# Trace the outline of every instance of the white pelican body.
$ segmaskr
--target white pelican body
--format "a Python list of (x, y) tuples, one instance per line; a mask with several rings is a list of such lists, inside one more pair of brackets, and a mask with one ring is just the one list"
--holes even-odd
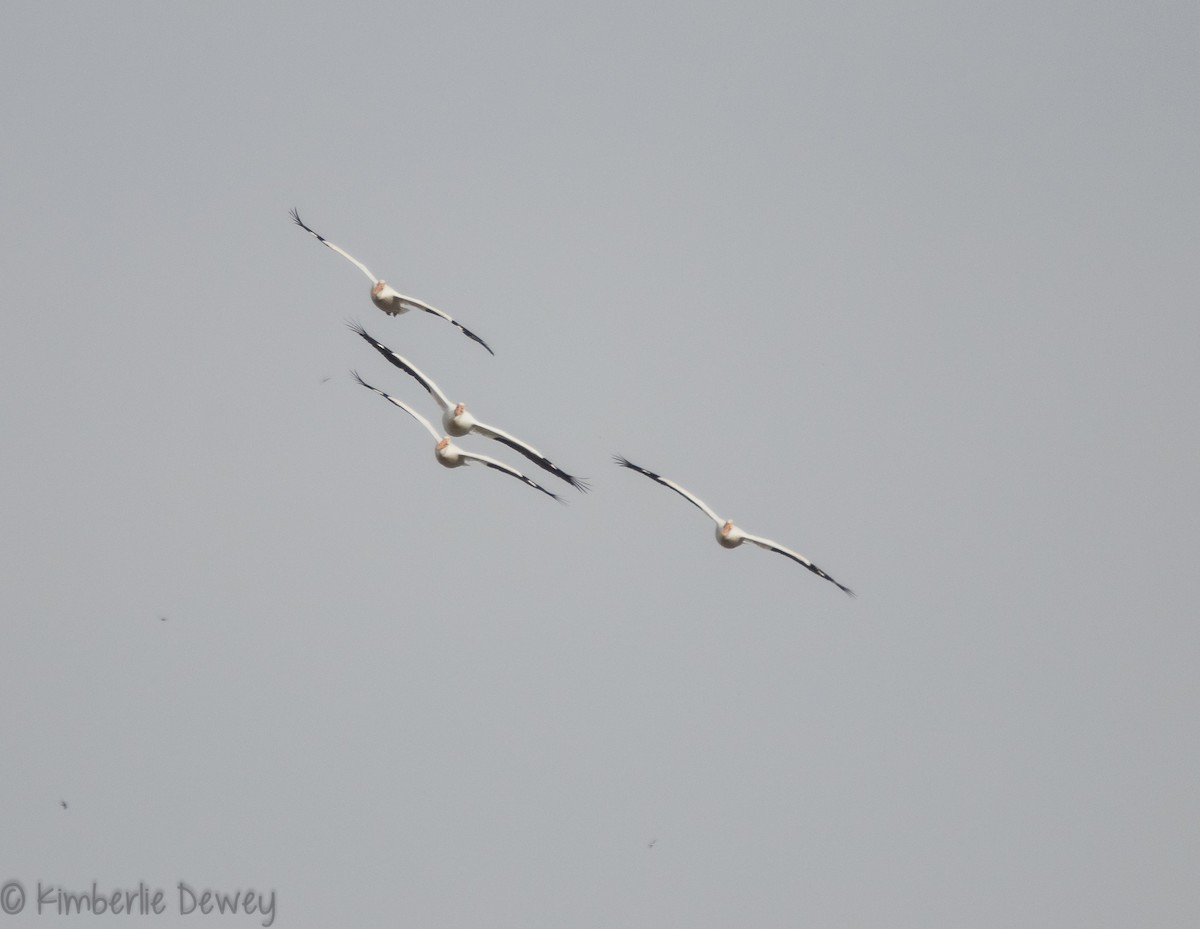
[(616, 463), (621, 466), (636, 471), (673, 490), (698, 507), (716, 523), (715, 539), (724, 548), (736, 548), (744, 542), (749, 542), (764, 549), (781, 554), (802, 565), (812, 572), (829, 581), (850, 596), (854, 596), (853, 591), (837, 581), (805, 557), (770, 540), (749, 534), (734, 525), (732, 520), (721, 518), (704, 502), (674, 482), (660, 475), (634, 464), (621, 456), (613, 456)]
[(371, 292), (372, 302), (381, 310), (390, 315), (400, 315), (412, 309), (412, 301), (402, 295), (384, 281), (380, 280), (375, 282)]
[(405, 403), (364, 381), (357, 373), (353, 372), (355, 379), (363, 386), (373, 391), (405, 411), (425, 427), (435, 440), (435, 454), (437, 462), (447, 468), (456, 468), (475, 461), (514, 477), (560, 502), (565, 502), (557, 495), (538, 484), (514, 468), (493, 458), (466, 451), (452, 442), (449, 436), (439, 434), (428, 420)]
[(726, 548), (735, 548), (742, 544), (745, 539), (745, 535), (740, 529), (735, 526), (731, 520), (725, 520), (723, 524), (719, 525), (716, 529), (715, 533), (718, 543)]
[(351, 322), (350, 327), (390, 362), (417, 380), (434, 399), (442, 410), (442, 425), (449, 435), (459, 437), (474, 433), (501, 442), (582, 492), (588, 489), (586, 481), (569, 474), (551, 462), (535, 448), (497, 428), (478, 421), (466, 408), (464, 403), (452, 403), (434, 382), (408, 361), (369, 335), (361, 325)]
[(467, 412), (465, 404), (459, 403), (452, 409), (443, 410), (442, 421), (444, 426), (451, 435), (464, 436), (481, 425), (471, 413)]
[(460, 447), (452, 443), (448, 435), (440, 439), (435, 447), (436, 460), (442, 465), (448, 468), (455, 468), (466, 464), (468, 456)]
[(412, 309), (417, 309), (439, 317), (449, 322), (461, 331), (466, 336), (482, 345), (491, 355), (496, 354), (484, 340), (447, 314), (425, 302), (401, 294), (381, 279), (377, 278), (366, 266), (341, 248), (327, 240), (302, 222), (296, 209), (292, 209), (291, 214), (293, 221), (323, 244), (355, 265), (372, 281), (371, 300), (382, 311), (393, 316), (400, 315)]

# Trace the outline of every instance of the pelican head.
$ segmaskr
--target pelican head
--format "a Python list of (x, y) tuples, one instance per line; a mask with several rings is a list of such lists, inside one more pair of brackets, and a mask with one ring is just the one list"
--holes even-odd
[(386, 282), (382, 280), (378, 280), (374, 285), (371, 292), (371, 297), (378, 297), (387, 286)]
[(453, 415), (456, 417), (462, 416), (465, 411), (465, 404), (459, 402), (454, 409)]
[(449, 436), (444, 436), (437, 444), (434, 448), (438, 451), (441, 451), (448, 447), (451, 441)]
[(742, 543), (744, 535), (733, 523), (732, 520), (726, 520), (717, 528), (716, 535), (716, 540), (722, 547), (731, 549), (737, 547)]

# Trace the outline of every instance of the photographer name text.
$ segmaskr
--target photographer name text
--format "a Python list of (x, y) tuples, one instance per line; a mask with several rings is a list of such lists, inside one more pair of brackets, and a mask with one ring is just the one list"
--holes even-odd
[(229, 893), (208, 889), (195, 889), (182, 880), (176, 884), (177, 894), (168, 895), (164, 890), (148, 886), (140, 881), (135, 889), (100, 890), (97, 882), (92, 882), (90, 890), (77, 891), (37, 881), (35, 898), (29, 900), (21, 881), (9, 880), (0, 887), (0, 913), (14, 915), (30, 908), (37, 914), (74, 915), (161, 915), (175, 902), (179, 915), (241, 914), (261, 917), (262, 927), (271, 927), (275, 918), (275, 890), (263, 893), (248, 889)]

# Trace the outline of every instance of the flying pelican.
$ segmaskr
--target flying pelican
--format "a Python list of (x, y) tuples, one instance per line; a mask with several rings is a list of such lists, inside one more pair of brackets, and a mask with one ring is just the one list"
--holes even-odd
[(489, 467), (510, 475), (560, 502), (564, 502), (561, 497), (538, 484), (517, 470), (493, 458), (468, 452), (453, 444), (448, 435), (441, 436), (425, 418), (405, 403), (366, 382), (355, 372), (351, 372), (357, 381), (363, 386), (375, 392), (408, 413), (428, 430), (437, 443), (435, 447), (435, 454), (439, 463), (448, 468), (456, 468), (473, 461), (477, 461)]
[(439, 317), (451, 323), (465, 335), (480, 344), (494, 356), (494, 352), (484, 340), (444, 312), (422, 301), (400, 294), (384, 281), (377, 278), (366, 266), (342, 249), (329, 241), (302, 222), (297, 211), (294, 207), (290, 212), (293, 221), (330, 249), (346, 258), (363, 272), (373, 283), (371, 298), (377, 307), (389, 315), (399, 315), (415, 308)]
[(537, 450), (495, 427), (478, 422), (462, 403), (452, 404), (434, 382), (409, 362), (369, 335), (359, 323), (349, 323), (350, 328), (371, 345), (390, 362), (416, 379), (436, 401), (443, 412), (442, 423), (448, 435), (462, 437), (472, 432), (501, 442), (582, 492), (589, 490), (587, 482), (569, 474), (551, 462)]
[(634, 470), (673, 490), (695, 505), (711, 518), (717, 525), (716, 536), (717, 542), (725, 548), (735, 548), (745, 542), (749, 542), (767, 550), (781, 554), (797, 562), (819, 576), (831, 582), (850, 596), (854, 596), (853, 591), (837, 581), (802, 555), (783, 547), (772, 541), (746, 533), (734, 525), (731, 520), (721, 518), (701, 500), (670, 480), (635, 464), (620, 456), (614, 456), (614, 461), (620, 466)]

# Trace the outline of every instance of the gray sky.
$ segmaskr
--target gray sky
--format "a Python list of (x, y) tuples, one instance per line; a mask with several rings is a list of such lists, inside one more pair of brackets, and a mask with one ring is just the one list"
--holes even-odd
[[(260, 916), (180, 916), (176, 887), (275, 890), (278, 925), (458, 927), (1186, 927), (1200, 919), (1200, 821), (1196, 604), (1200, 195), (1200, 15), (1193, 4), (460, 4), (16, 4), (0, 39), (5, 299), (1, 338), (5, 639), (0, 652), (0, 781), (4, 786), (0, 879), (72, 890), (163, 887), (169, 909), (154, 925), (260, 925)], [(486, 468), (441, 469), (420, 426), (349, 380), (349, 368), (432, 415), (429, 397), (343, 327), (349, 317), (421, 367), (449, 393), (595, 484), (564, 507)], [(720, 550), (703, 513), (611, 459), (615, 452), (673, 478), (746, 528), (801, 551), (860, 594), (854, 601), (786, 559), (754, 549)], [(490, 342), (496, 358), (430, 316), (387, 318), (371, 305), (364, 276), (289, 223), (289, 207), (401, 290), (443, 307)], [(27, 909), (4, 926), (80, 924)], [(461, 444), (524, 466), (496, 442)]]

